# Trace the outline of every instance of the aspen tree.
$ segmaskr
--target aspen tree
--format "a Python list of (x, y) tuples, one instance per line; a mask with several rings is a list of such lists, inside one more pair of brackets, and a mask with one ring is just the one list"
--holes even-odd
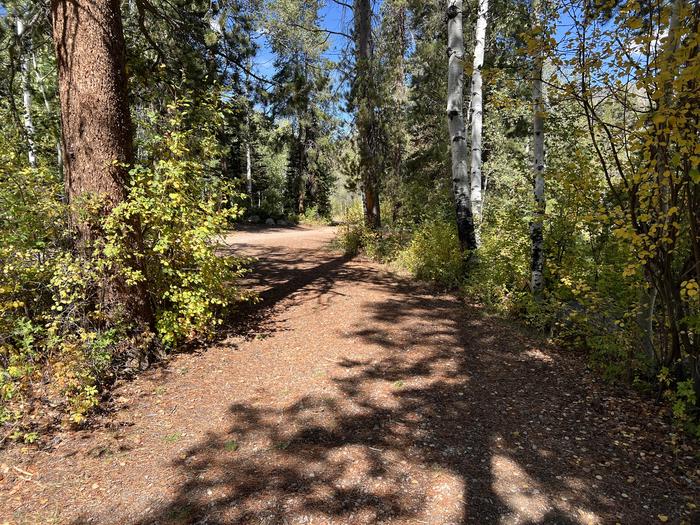
[(448, 80), (447, 113), (451, 147), (452, 165), (452, 183), (456, 212), (457, 228), (460, 245), (463, 251), (477, 248), (473, 214), (470, 198), (470, 184), (468, 168), (468, 148), (466, 138), (466, 130), (463, 112), (464, 45), (462, 14), (462, 0), (450, 0), (447, 10), (448, 46)]

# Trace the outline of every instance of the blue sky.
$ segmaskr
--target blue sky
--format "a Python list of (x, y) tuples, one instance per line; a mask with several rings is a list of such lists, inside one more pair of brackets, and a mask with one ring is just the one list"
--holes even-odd
[[(326, 0), (320, 11), (320, 26), (330, 31), (351, 34), (353, 19), (351, 10), (330, 0)], [(274, 65), (275, 55), (270, 48), (267, 38), (263, 35), (258, 35), (255, 40), (259, 47), (253, 61), (253, 70), (256, 75), (269, 79), (274, 75), (275, 71)], [(329, 34), (328, 42), (329, 46), (324, 56), (330, 60), (336, 62), (342, 57), (342, 50), (348, 46), (348, 39), (341, 35)], [(352, 116), (345, 110), (345, 103), (341, 100), (336, 107), (335, 116), (346, 124), (352, 120)], [(336, 68), (330, 72), (336, 89), (341, 74)], [(373, 5), (375, 12), (382, 0), (376, 0)], [(350, 4), (353, 0), (347, 0)]]
[[(335, 3), (331, 0), (328, 0), (321, 10), (321, 27), (332, 31), (349, 33), (351, 28), (352, 20), (352, 13), (346, 8)], [(254, 67), (256, 74), (268, 78), (274, 74), (274, 61), (275, 57), (270, 48), (264, 35), (259, 35), (256, 41), (260, 47), (254, 62)], [(347, 44), (347, 39), (342, 36), (331, 34), (328, 41), (330, 45), (328, 51), (324, 54), (328, 58), (335, 61), (339, 59), (342, 50)]]

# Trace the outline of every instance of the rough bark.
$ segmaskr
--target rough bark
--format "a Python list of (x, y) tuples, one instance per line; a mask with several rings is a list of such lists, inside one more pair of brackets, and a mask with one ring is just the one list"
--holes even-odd
[(475, 31), (475, 42), (473, 60), (473, 68), (471, 84), (471, 100), (470, 104), (471, 114), (471, 192), (470, 197), (472, 210), (477, 224), (480, 222), (483, 204), (482, 195), (482, 133), (483, 109), (482, 86), (482, 69), (484, 61), (488, 8), (488, 0), (479, 0), (479, 8)]
[(472, 250), (476, 248), (476, 241), (473, 216), (470, 198), (470, 183), (468, 167), (468, 148), (466, 138), (466, 130), (463, 112), (463, 84), (464, 44), (462, 18), (462, 0), (450, 0), (447, 9), (448, 43), (448, 79), (447, 112), (451, 146), (453, 190), (456, 212), (458, 236), (462, 250)]
[[(543, 271), (544, 267), (544, 252), (543, 223), (545, 212), (545, 146), (544, 125), (545, 103), (545, 94), (542, 80), (543, 66), (542, 52), (538, 52), (535, 57), (533, 66), (532, 87), (533, 109), (533, 139), (534, 159), (533, 163), (534, 185), (534, 202), (535, 206), (533, 219), (530, 225), (531, 249), (531, 290), (537, 299), (541, 296), (544, 285)], [(535, 22), (538, 23), (538, 13), (535, 9)]]
[[(134, 160), (132, 129), (126, 88), (125, 49), (122, 23), (118, 0), (52, 0), (53, 37), (57, 61), (66, 193), (73, 210), (72, 221), (78, 237), (76, 248), (89, 258), (93, 247), (103, 234), (99, 220), (127, 197), (128, 167)], [(104, 288), (101, 300), (107, 306), (129, 313), (137, 324), (152, 324), (153, 318), (145, 285), (128, 286), (116, 269), (112, 281)], [(129, 228), (132, 232), (126, 241), (134, 252), (141, 251), (142, 241), (138, 222), (135, 218)], [(88, 200), (99, 205), (99, 217), (87, 220), (78, 208)], [(138, 264), (135, 259), (127, 262), (134, 267)]]
[(305, 175), (307, 166), (306, 145), (307, 128), (302, 122), (302, 118), (298, 118), (300, 123), (291, 146), (290, 156), (290, 160), (287, 171), (287, 188), (286, 207), (292, 215), (303, 215), (305, 207)]
[(357, 117), (359, 165), (363, 199), (365, 221), (368, 227), (375, 229), (381, 226), (377, 165), (375, 148), (377, 124), (374, 109), (371, 72), (372, 52), (371, 22), (372, 12), (370, 0), (354, 0), (354, 7), (356, 57), (355, 74), (355, 94), (357, 102)]
[(401, 135), (398, 139), (393, 158), (393, 168), (397, 181), (401, 181), (402, 177), (402, 168), (404, 160), (405, 146), (405, 139), (403, 132), (405, 125), (405, 110), (408, 99), (408, 92), (406, 84), (406, 67), (405, 58), (409, 44), (406, 32), (406, 6), (401, 3), (396, 14), (398, 26), (400, 30), (398, 40), (399, 44), (398, 57), (398, 61), (395, 80), (395, 96), (399, 121), (399, 132)]
[(28, 39), (25, 35), (25, 25), (23, 20), (19, 14), (16, 18), (16, 32), (19, 44), (21, 81), (23, 97), (23, 121), (27, 144), (27, 151), (29, 164), (33, 168), (37, 166), (35, 138), (35, 130), (32, 118), (32, 99), (30, 75), (30, 66), (29, 59), (31, 52), (31, 45)]

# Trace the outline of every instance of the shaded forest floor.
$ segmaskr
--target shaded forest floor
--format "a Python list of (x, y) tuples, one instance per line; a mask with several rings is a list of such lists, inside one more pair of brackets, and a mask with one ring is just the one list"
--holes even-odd
[(100, 418), (93, 429), (58, 433), (44, 449), (14, 447), (0, 453), (0, 523), (201, 524), (481, 524), (698, 523), (698, 451), (669, 439), (671, 429), (659, 406), (628, 391), (611, 388), (587, 371), (583, 357), (550, 348), (506, 320), (487, 315), (481, 308), (388, 273), (381, 265), (340, 255), (328, 247), (334, 228), (275, 228), (233, 234), (231, 249), (260, 258), (247, 282), (261, 291), (262, 302), (244, 312), (245, 322), (225, 340), (199, 353), (182, 354), (116, 388), (111, 411)]

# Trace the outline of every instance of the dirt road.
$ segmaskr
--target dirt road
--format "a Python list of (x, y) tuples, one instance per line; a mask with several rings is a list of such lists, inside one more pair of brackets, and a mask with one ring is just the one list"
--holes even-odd
[(628, 392), (612, 390), (587, 371), (583, 358), (553, 349), (522, 332), (514, 323), (486, 315), (480, 308), (393, 275), (377, 264), (346, 257), (328, 248), (334, 229), (289, 228), (242, 232), (231, 236), (232, 250), (259, 258), (245, 284), (260, 290), (262, 302), (238, 313), (239, 323), (227, 339), (195, 353), (179, 355), (115, 390), (113, 411), (99, 420), (99, 429), (59, 433), (45, 450), (13, 448), (0, 454), (0, 523), (201, 524), (504, 524), (691, 523), (698, 471), (692, 450), (670, 445), (668, 421), (657, 414), (661, 407)]

